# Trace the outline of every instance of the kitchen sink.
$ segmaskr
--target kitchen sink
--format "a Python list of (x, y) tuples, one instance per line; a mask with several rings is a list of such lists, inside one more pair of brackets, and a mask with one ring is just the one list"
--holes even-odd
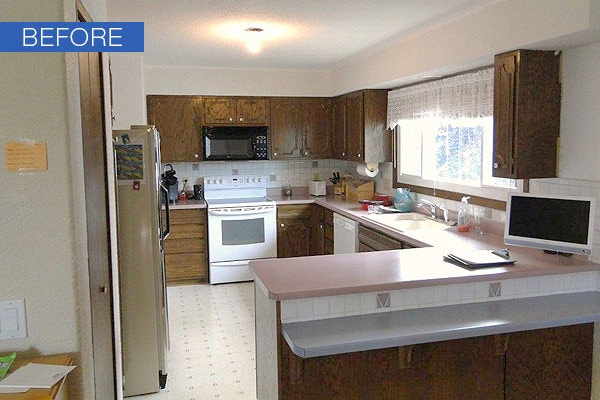
[(449, 228), (449, 226), (442, 222), (435, 221), (426, 217), (423, 214), (411, 212), (412, 213), (395, 213), (373, 214), (369, 214), (362, 217), (366, 219), (395, 230), (401, 231), (422, 230), (443, 230)]

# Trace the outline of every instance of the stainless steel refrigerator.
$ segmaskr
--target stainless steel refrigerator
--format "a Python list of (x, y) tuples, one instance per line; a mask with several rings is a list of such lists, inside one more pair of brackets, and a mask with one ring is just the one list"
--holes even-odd
[[(166, 190), (160, 181), (160, 135), (153, 126), (132, 126), (130, 130), (113, 130), (113, 140), (117, 190), (119, 278), (124, 397), (157, 392), (166, 385), (167, 371), (167, 360), (169, 344), (167, 304), (164, 261), (164, 240), (168, 234), (168, 201), (164, 203)], [(165, 204), (165, 213), (160, 211)]]

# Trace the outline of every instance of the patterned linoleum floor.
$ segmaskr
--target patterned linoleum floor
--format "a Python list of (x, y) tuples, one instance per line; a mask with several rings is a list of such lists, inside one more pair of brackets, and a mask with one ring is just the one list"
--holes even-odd
[(167, 289), (171, 346), (169, 356), (169, 368), (166, 388), (155, 394), (131, 397), (135, 400), (205, 400), (209, 399), (232, 400), (256, 400), (255, 367), (254, 315), (254, 295), (253, 282), (213, 285), (172, 286)]

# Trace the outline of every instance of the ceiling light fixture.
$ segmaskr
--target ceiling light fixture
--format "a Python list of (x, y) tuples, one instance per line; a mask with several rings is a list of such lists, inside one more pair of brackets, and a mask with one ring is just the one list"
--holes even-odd
[(245, 41), (246, 47), (250, 53), (254, 54), (258, 53), (261, 49), (261, 34), (264, 30), (258, 27), (249, 27), (244, 30), (246, 33), (245, 37)]

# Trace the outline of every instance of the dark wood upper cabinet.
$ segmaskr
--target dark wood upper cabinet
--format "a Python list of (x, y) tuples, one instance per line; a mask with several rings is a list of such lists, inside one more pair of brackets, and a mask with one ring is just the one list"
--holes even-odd
[(345, 159), (347, 151), (346, 144), (346, 109), (347, 105), (343, 96), (334, 99), (333, 122), (333, 157), (339, 159)]
[(269, 109), (267, 98), (261, 97), (237, 98), (237, 122), (240, 124), (251, 124), (268, 125), (269, 121), (268, 114)]
[(271, 146), (271, 159), (278, 159), (307, 158), (311, 159), (322, 158), (330, 158), (332, 154), (332, 114), (331, 99), (327, 98), (273, 97), (270, 101), (270, 124)]
[(391, 137), (388, 133), (386, 117), (387, 113), (387, 90), (362, 90), (337, 97), (334, 102), (334, 113), (333, 151), (336, 158), (359, 162), (374, 163), (389, 161), (389, 146)]
[(220, 97), (204, 97), (204, 119), (206, 124), (229, 124), (268, 125), (268, 112), (267, 99), (263, 97)]
[(302, 147), (301, 152), (303, 157), (312, 158), (330, 158), (332, 155), (332, 132), (333, 128), (331, 99), (325, 98), (302, 98), (301, 103), (302, 131)]
[(202, 161), (202, 142), (201, 133), (204, 115), (201, 97), (192, 96), (147, 95), (147, 118), (148, 124), (155, 125), (161, 136), (161, 156), (163, 162), (197, 162)]
[(514, 179), (547, 178), (557, 176), (557, 142), (560, 130), (561, 85), (560, 80), (560, 55), (553, 51), (517, 50), (495, 56), (494, 69), (494, 147), (493, 176)]
[(271, 159), (283, 159), (296, 158), (300, 157), (301, 137), (301, 106), (298, 98), (282, 97), (271, 98), (270, 105), (270, 125)]

